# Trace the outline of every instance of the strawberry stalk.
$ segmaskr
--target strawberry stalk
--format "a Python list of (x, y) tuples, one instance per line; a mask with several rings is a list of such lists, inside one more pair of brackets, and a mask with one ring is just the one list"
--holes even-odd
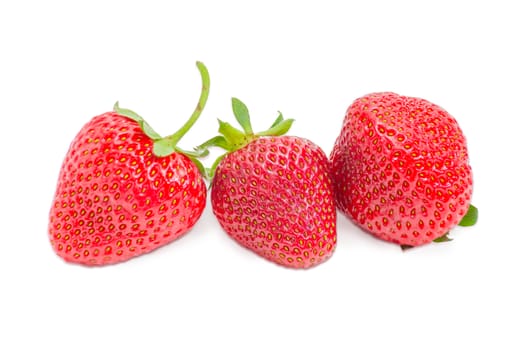
[(257, 138), (265, 136), (280, 136), (286, 134), (294, 121), (293, 119), (284, 119), (280, 111), (277, 118), (271, 126), (265, 131), (255, 133), (252, 128), (248, 107), (241, 101), (234, 97), (232, 100), (232, 109), (235, 117), (242, 130), (235, 127), (230, 124), (219, 119), (219, 135), (212, 138), (199, 146), (195, 149), (198, 154), (205, 155), (209, 153), (208, 149), (212, 147), (218, 147), (228, 152), (217, 158), (210, 169), (207, 169), (208, 178), (212, 179), (218, 165), (225, 155), (235, 151), (245, 146)]
[(180, 148), (176, 145), (192, 127), (200, 116), (204, 108), (208, 98), (210, 85), (210, 80), (209, 73), (205, 65), (201, 62), (197, 62), (196, 64), (201, 76), (202, 84), (201, 93), (197, 104), (191, 116), (182, 127), (173, 134), (165, 137), (160, 136), (146, 121), (146, 120), (132, 110), (121, 108), (117, 101), (113, 109), (118, 114), (131, 119), (137, 122), (142, 130), (149, 138), (153, 140), (153, 153), (159, 157), (166, 157), (176, 152), (184, 154), (190, 158), (199, 169), (202, 175), (206, 177), (206, 170), (202, 163), (197, 158), (207, 154), (206, 150), (202, 150), (198, 148), (194, 151), (188, 151)]

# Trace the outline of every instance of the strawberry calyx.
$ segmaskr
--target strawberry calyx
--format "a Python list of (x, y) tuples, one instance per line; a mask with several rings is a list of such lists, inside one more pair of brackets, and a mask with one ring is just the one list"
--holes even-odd
[(467, 212), (458, 225), (461, 226), (467, 227), (468, 226), (472, 226), (477, 222), (478, 216), (478, 210), (474, 205), (470, 204)]
[[(461, 226), (466, 227), (475, 225), (477, 221), (478, 217), (478, 209), (474, 205), (470, 204), (467, 212), (457, 225)], [(434, 243), (440, 243), (452, 241), (453, 239), (448, 236), (450, 232), (448, 232), (443, 235), (433, 240)], [(413, 246), (407, 245), (401, 245), (402, 250), (405, 250), (413, 248)]]
[[(458, 224), (460, 226), (466, 227), (475, 225), (477, 221), (478, 217), (478, 210), (474, 205), (470, 204), (466, 214), (463, 217)], [(433, 240), (433, 242), (437, 243), (441, 243), (446, 242), (454, 240), (448, 236), (450, 232), (448, 232), (443, 235)]]
[(267, 136), (280, 136), (286, 134), (289, 130), (295, 119), (284, 119), (280, 111), (276, 119), (268, 129), (264, 131), (255, 133), (252, 128), (248, 107), (241, 101), (234, 97), (232, 100), (232, 107), (233, 113), (242, 130), (239, 129), (230, 124), (219, 119), (219, 135), (210, 139), (196, 148), (195, 151), (199, 154), (206, 155), (209, 153), (208, 149), (214, 147), (221, 148), (227, 152), (216, 159), (211, 168), (207, 169), (208, 178), (213, 178), (215, 170), (220, 162), (226, 154), (233, 152), (247, 145), (251, 142), (260, 137)]
[(202, 87), (200, 96), (197, 104), (191, 116), (182, 127), (173, 134), (165, 137), (160, 136), (146, 121), (145, 119), (132, 110), (120, 107), (117, 101), (113, 108), (114, 112), (137, 122), (142, 130), (153, 142), (153, 153), (159, 157), (165, 157), (175, 153), (180, 153), (189, 157), (199, 169), (202, 175), (206, 176), (206, 170), (202, 163), (197, 158), (201, 157), (206, 154), (206, 150), (197, 148), (192, 151), (184, 150), (176, 145), (191, 128), (199, 118), (204, 108), (208, 98), (210, 85), (210, 80), (209, 73), (205, 65), (201, 62), (195, 62), (200, 73), (202, 81)]

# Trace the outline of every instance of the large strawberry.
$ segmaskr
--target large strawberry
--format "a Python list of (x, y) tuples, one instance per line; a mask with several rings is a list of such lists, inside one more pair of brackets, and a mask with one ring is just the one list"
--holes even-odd
[(446, 240), (448, 231), (458, 224), (469, 225), (474, 223), (477, 216), (477, 209), (470, 204), (473, 186), (472, 172), (469, 163), (466, 140), (456, 120), (441, 107), (422, 99), (402, 96), (388, 92), (370, 94), (358, 99), (348, 108), (341, 132), (331, 153), (331, 170), (335, 184), (337, 206), (358, 225), (378, 237), (405, 246), (417, 246), (436, 240)]
[(176, 239), (189, 230), (199, 218), (205, 206), (206, 196), (206, 186), (201, 175), (202, 166), (195, 158), (196, 154), (178, 149), (177, 143), (196, 121), (205, 105), (209, 90), (209, 77), (206, 67), (197, 61), (203, 85), (199, 102), (193, 114), (178, 132), (168, 137), (160, 137), (142, 118), (132, 111), (120, 108), (116, 103), (114, 110), (95, 117), (82, 128), (71, 144), (61, 168), (56, 191), (50, 212), (49, 238), (56, 253), (67, 261), (90, 265), (101, 265), (120, 262), (151, 251)]
[(336, 210), (327, 157), (319, 147), (307, 139), (290, 136), (283, 136), (291, 126), (293, 120), (284, 120), (280, 114), (270, 129), (264, 132), (253, 133), (247, 107), (235, 97), (232, 101), (234, 114), (244, 131), (239, 130), (227, 123), (221, 121), (219, 130), (222, 135), (215, 138), (209, 144), (218, 145), (227, 150), (227, 154), (216, 162), (212, 183), (211, 201), (214, 214), (225, 231), (240, 244), (267, 259), (281, 265), (297, 268), (307, 268), (323, 262), (331, 256), (336, 246)]

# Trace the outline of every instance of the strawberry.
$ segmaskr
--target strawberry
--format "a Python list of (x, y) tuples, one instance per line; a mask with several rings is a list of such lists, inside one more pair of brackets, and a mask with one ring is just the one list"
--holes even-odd
[(406, 247), (417, 246), (436, 240), (443, 241), (449, 239), (446, 235), (456, 224), (471, 225), (476, 221), (477, 209), (470, 205), (473, 187), (472, 171), (469, 163), (466, 140), (456, 120), (442, 108), (426, 100), (386, 92), (370, 94), (358, 99), (348, 108), (341, 132), (330, 155), (331, 172), (335, 183), (337, 207), (362, 228), (380, 238)]
[(323, 262), (331, 256), (336, 246), (336, 210), (327, 157), (319, 147), (307, 139), (291, 136), (283, 136), (291, 126), (293, 119), (283, 120), (281, 113), (269, 130), (253, 134), (247, 107), (235, 97), (232, 102), (234, 113), (244, 132), (235, 128), (229, 124), (221, 121), (219, 131), (222, 135), (213, 139), (206, 146), (217, 145), (227, 150), (227, 154), (219, 158), (214, 166), (211, 193), (212, 211), (227, 234), (240, 244), (261, 256), (280, 265), (296, 268), (308, 268)]
[(49, 238), (56, 253), (66, 261), (89, 265), (102, 265), (121, 262), (151, 251), (176, 239), (188, 231), (197, 221), (204, 210), (206, 198), (206, 186), (200, 171), (203, 167), (195, 158), (197, 154), (183, 151), (177, 147), (177, 143), (198, 118), (206, 102), (209, 90), (209, 77), (206, 67), (197, 61), (203, 84), (200, 100), (193, 115), (180, 130), (171, 136), (162, 138), (139, 115), (116, 104), (114, 110), (92, 118), (80, 131), (72, 142), (62, 165), (55, 194), (49, 216)]

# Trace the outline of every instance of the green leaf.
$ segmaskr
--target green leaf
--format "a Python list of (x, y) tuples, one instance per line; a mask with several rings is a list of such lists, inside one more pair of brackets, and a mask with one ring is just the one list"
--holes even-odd
[(253, 132), (250, 119), (249, 112), (246, 105), (243, 102), (236, 98), (232, 98), (232, 108), (236, 119), (243, 129), (246, 135), (253, 135)]
[(286, 134), (289, 130), (294, 121), (294, 119), (287, 119), (277, 123), (277, 125), (275, 125), (269, 129), (265, 131), (257, 133), (256, 135), (259, 136), (280, 136)]
[(466, 214), (459, 223), (460, 226), (472, 226), (477, 222), (478, 216), (478, 210), (475, 206), (471, 204)]
[(400, 245), (401, 249), (404, 251), (414, 248), (414, 246), (406, 245)]
[(159, 134), (155, 132), (151, 126), (139, 115), (135, 112), (131, 110), (119, 107), (118, 100), (114, 105), (113, 110), (120, 115), (136, 121), (145, 134), (152, 140), (157, 140), (163, 138)]
[(441, 243), (450, 241), (454, 240), (452, 238), (448, 237), (448, 232), (442, 236), (437, 238), (432, 241), (436, 243)]

